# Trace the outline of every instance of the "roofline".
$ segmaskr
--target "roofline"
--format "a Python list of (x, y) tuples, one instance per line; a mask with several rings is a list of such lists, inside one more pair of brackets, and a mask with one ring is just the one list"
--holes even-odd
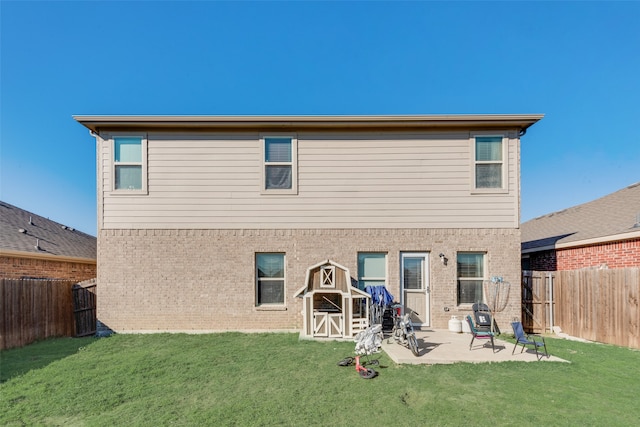
[(327, 259), (318, 263), (307, 268), (305, 276), (305, 284), (299, 289), (294, 293), (294, 298), (299, 297), (304, 294), (307, 289), (310, 277), (310, 272), (314, 269), (327, 264), (330, 264), (339, 268), (343, 270), (346, 274), (349, 279), (350, 275), (349, 269), (329, 259)]
[(631, 240), (636, 238), (640, 238), (640, 230), (632, 232), (622, 233), (601, 237), (580, 240), (563, 243), (559, 243), (554, 245), (548, 245), (539, 247), (529, 248), (521, 251), (522, 254), (558, 249), (565, 249), (596, 244), (605, 243), (609, 243), (619, 241)]
[(97, 260), (89, 258), (79, 257), (62, 256), (56, 255), (31, 252), (8, 250), (1, 250), (1, 255), (7, 257), (39, 259), (54, 261), (65, 262), (73, 262), (87, 264), (97, 264)]
[(325, 115), (307, 116), (303, 115), (261, 116), (223, 116), (117, 115), (113, 116), (103, 115), (73, 115), (74, 119), (94, 133), (98, 133), (102, 130), (126, 130), (185, 129), (189, 128), (208, 129), (255, 129), (264, 130), (289, 128), (304, 129), (333, 128), (361, 130), (365, 129), (392, 128), (404, 129), (409, 128), (432, 129), (473, 127), (478, 128), (514, 128), (524, 131), (545, 116), (541, 114), (514, 114), (510, 115), (492, 114), (483, 115)]
[(570, 242), (556, 244), (556, 248), (560, 249), (602, 243), (606, 243), (610, 242), (628, 240), (636, 238), (640, 238), (640, 230), (635, 232), (625, 233), (621, 233), (613, 235), (593, 238)]
[(556, 245), (547, 245), (545, 246), (536, 247), (532, 248), (524, 249), (521, 250), (521, 254), (527, 254), (544, 251), (552, 250), (556, 249)]

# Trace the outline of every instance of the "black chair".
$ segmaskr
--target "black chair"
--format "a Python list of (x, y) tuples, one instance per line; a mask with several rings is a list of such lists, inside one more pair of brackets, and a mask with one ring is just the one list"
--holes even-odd
[(536, 358), (541, 361), (542, 355), (537, 351), (540, 347), (544, 348), (544, 354), (547, 358), (549, 357), (544, 339), (542, 336), (533, 334), (525, 334), (521, 322), (513, 322), (511, 323), (516, 341), (512, 354), (514, 354), (515, 350), (518, 345), (522, 345), (521, 354), (527, 345), (533, 346), (536, 353)]
[(497, 324), (492, 317), (489, 307), (483, 303), (474, 303), (472, 307), (473, 312), (475, 320), (476, 328), (480, 331), (491, 331), (498, 335), (500, 334)]
[(472, 345), (475, 339), (488, 339), (490, 340), (493, 352), (495, 353), (494, 337), (494, 333), (490, 331), (480, 331), (476, 328), (470, 315), (466, 315), (466, 319), (469, 325), (472, 335), (472, 339), (469, 347), (470, 351), (472, 349)]

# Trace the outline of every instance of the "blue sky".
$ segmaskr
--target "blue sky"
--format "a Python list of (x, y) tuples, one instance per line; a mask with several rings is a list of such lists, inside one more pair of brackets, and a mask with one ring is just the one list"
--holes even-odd
[(91, 234), (96, 234), (95, 142), (86, 129), (74, 121), (71, 115), (172, 114), (178, 115), (449, 114), (511, 114), (544, 113), (546, 117), (531, 128), (522, 141), (522, 220), (596, 199), (640, 180), (640, 2), (355, 2), (73, 1), (0, 1), (0, 199)]

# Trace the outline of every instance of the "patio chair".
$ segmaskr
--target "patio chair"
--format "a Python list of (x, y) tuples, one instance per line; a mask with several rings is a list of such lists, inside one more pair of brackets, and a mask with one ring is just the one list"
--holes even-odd
[(489, 308), (486, 304), (482, 303), (474, 303), (472, 307), (473, 313), (474, 315), (476, 328), (480, 331), (492, 331), (497, 335), (501, 334), (497, 324), (492, 316)]
[(515, 350), (518, 345), (522, 345), (521, 354), (527, 345), (532, 345), (536, 353), (536, 358), (541, 361), (542, 354), (538, 352), (538, 348), (540, 347), (544, 348), (544, 354), (547, 358), (549, 357), (544, 339), (542, 336), (533, 334), (525, 334), (523, 327), (521, 322), (512, 322), (511, 324), (514, 332), (514, 336), (516, 341), (512, 354), (514, 354)]
[(489, 339), (492, 347), (492, 351), (495, 353), (494, 337), (494, 333), (490, 331), (480, 331), (476, 328), (470, 315), (466, 315), (466, 319), (469, 325), (472, 335), (472, 339), (469, 347), (470, 351), (472, 349), (472, 345), (475, 339)]

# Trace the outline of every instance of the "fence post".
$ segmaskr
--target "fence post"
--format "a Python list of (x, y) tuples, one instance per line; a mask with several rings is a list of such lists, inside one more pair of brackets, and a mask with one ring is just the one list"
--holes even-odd
[(551, 333), (553, 333), (554, 321), (554, 295), (553, 291), (554, 281), (553, 273), (547, 273), (547, 277), (549, 288), (549, 328)]

